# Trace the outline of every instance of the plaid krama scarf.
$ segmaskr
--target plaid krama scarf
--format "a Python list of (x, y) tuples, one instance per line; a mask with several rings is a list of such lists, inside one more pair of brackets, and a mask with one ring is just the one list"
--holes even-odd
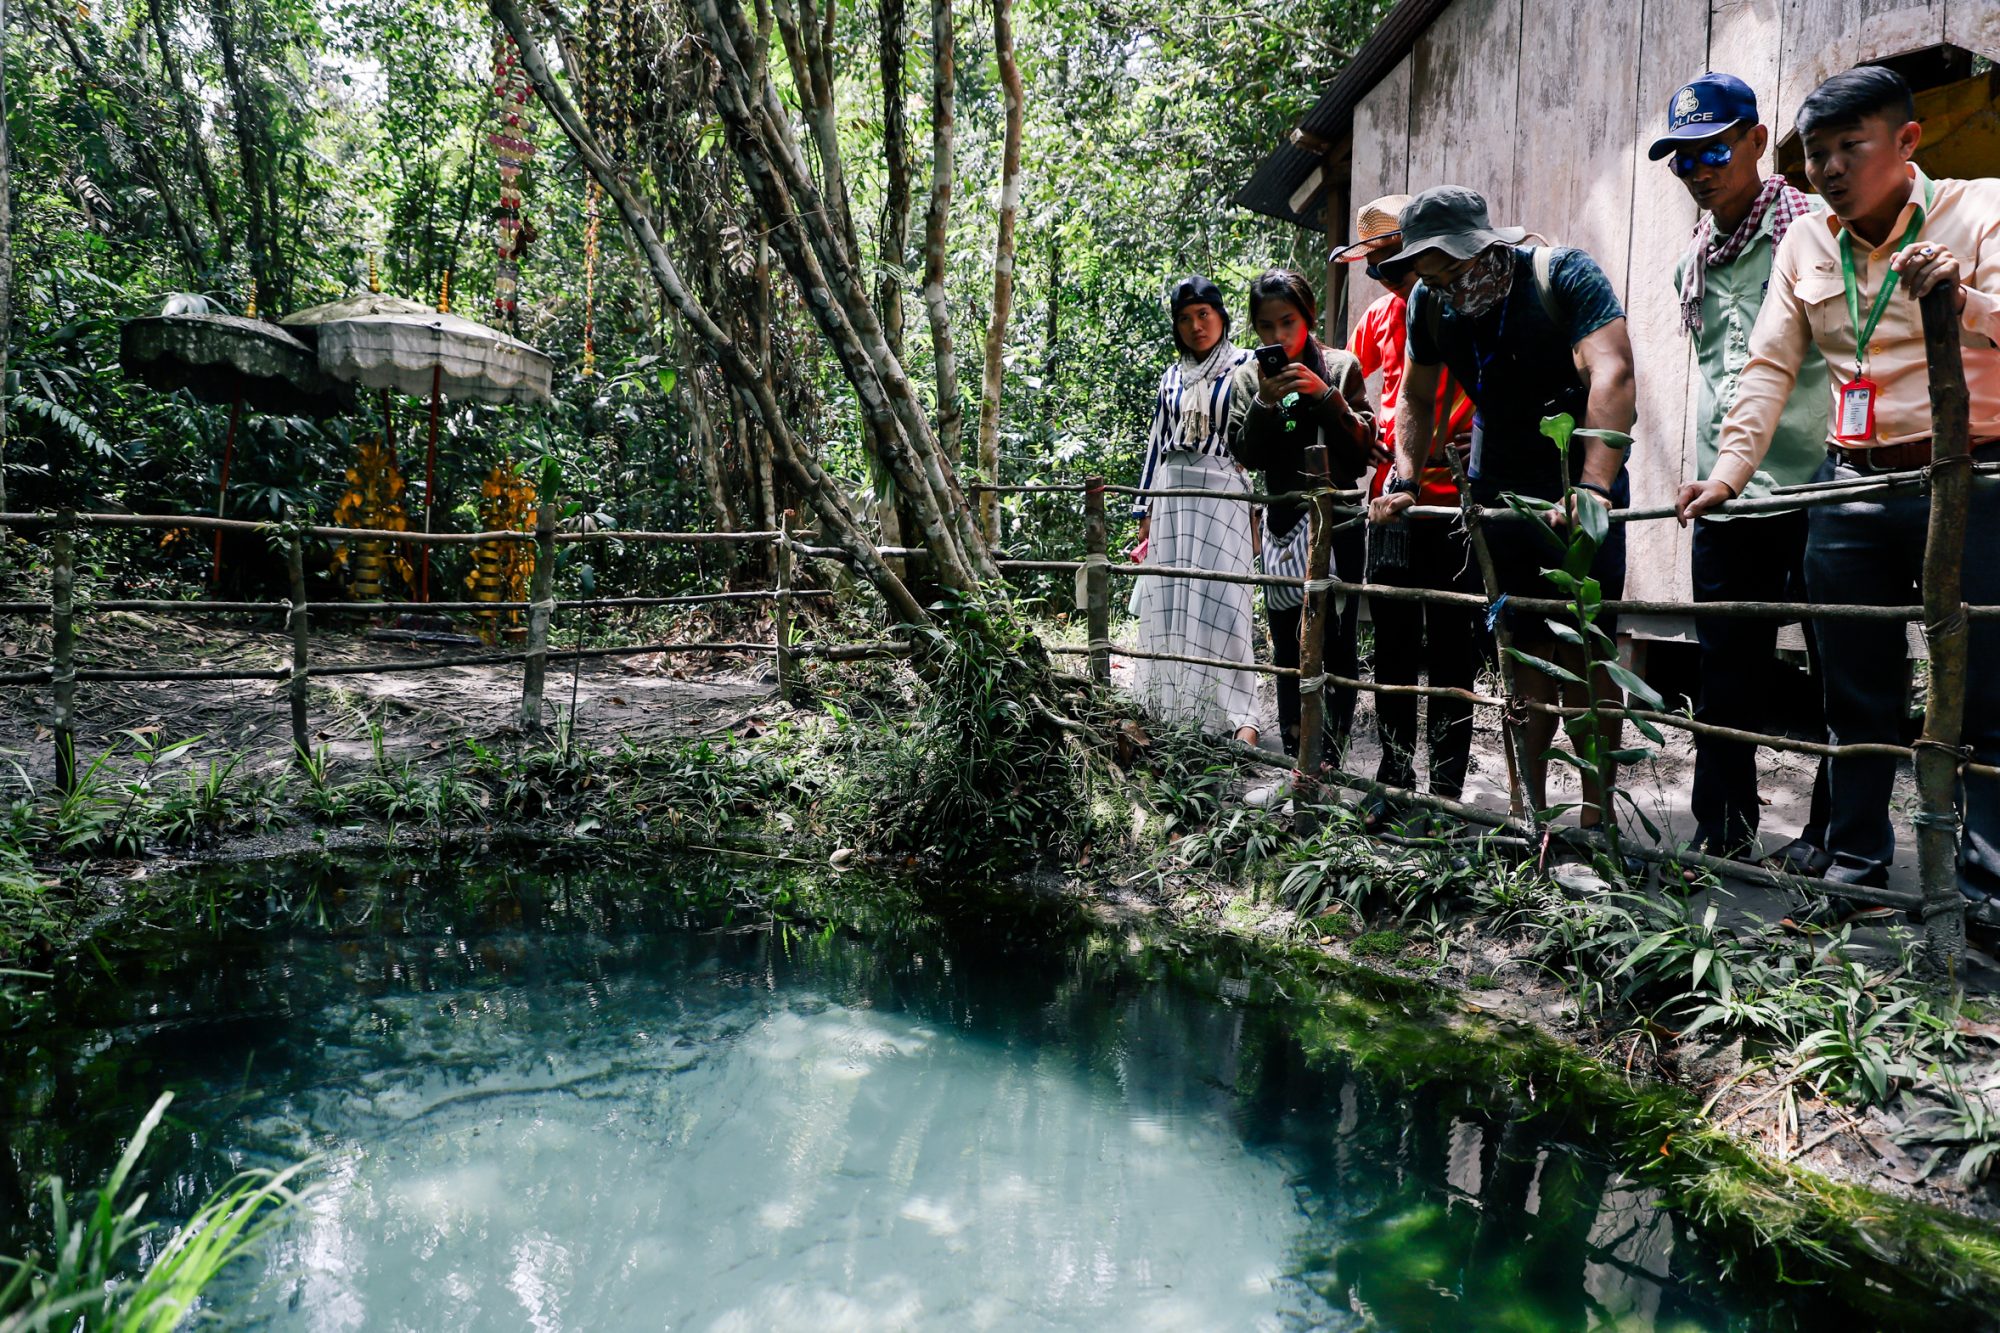
[(1713, 215), (1704, 213), (1694, 227), (1689, 251), (1685, 259), (1681, 295), (1681, 323), (1684, 334), (1692, 334), (1702, 326), (1701, 310), (1707, 265), (1731, 263), (1747, 249), (1758, 233), (1767, 210), (1772, 214), (1772, 238), (1774, 247), (1782, 241), (1791, 224), (1811, 211), (1808, 197), (1790, 185), (1783, 176), (1775, 174), (1766, 179), (1760, 193), (1742, 223), (1726, 238), (1717, 238)]

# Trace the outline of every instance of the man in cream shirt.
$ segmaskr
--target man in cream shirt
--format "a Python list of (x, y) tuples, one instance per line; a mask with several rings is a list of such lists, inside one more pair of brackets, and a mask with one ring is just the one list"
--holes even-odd
[[(1684, 523), (1739, 495), (1764, 459), (1801, 365), (1816, 346), (1832, 372), (1829, 454), (1818, 480), (1850, 480), (1926, 466), (1931, 458), (1929, 380), (1917, 299), (1941, 283), (1956, 284), (1974, 453), (1984, 461), (2000, 455), (2000, 261), (2000, 180), (1931, 180), (1910, 160), (1922, 136), (1908, 84), (1887, 68), (1862, 67), (1831, 78), (1802, 102), (1797, 116), (1809, 178), (1831, 211), (1793, 226), (1780, 247), (1737, 396), (1721, 427), (1717, 460), (1708, 478), (1682, 487), (1678, 510)], [(1811, 509), (1806, 562), (1808, 593), (1813, 601), (1905, 605), (1917, 602), (1930, 503), (1925, 490), (1911, 487)], [(1903, 741), (1907, 704), (1906, 632), (1898, 623), (1831, 619), (1814, 622), (1824, 668), (1827, 723), (1835, 744)], [(1845, 757), (1832, 760), (1827, 879), (1853, 885), (1882, 886), (1895, 848), (1889, 808), (1896, 764), (1892, 758)], [(1975, 922), (2000, 926), (2000, 782), (1967, 776), (1959, 878)], [(1963, 738), (1982, 762), (2000, 760), (2000, 621), (1974, 621)], [(1964, 562), (1964, 597), (1972, 604), (2000, 604), (2000, 478), (1974, 479)], [(1806, 915), (1815, 924), (1833, 924), (1845, 915), (1826, 903)]]

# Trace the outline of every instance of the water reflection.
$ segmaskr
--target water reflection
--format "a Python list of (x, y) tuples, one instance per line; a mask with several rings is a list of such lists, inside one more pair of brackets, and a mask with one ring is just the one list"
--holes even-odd
[(1790, 1329), (1831, 1309), (1827, 1294), (1734, 1288), (1679, 1220), (1576, 1136), (1516, 1120), (1494, 1089), (1375, 1078), (1307, 1052), (1294, 1034), (1304, 1014), (1253, 972), (1014, 903), (921, 916), (888, 911), (849, 930), (797, 932), (768, 917), (686, 903), (653, 884), (561, 874), (390, 874), (334, 868), (274, 896), (300, 911), (290, 929), (144, 942), (108, 958), (114, 984), (66, 987), (45, 1040), (0, 1054), (8, 1150), (0, 1156), (0, 1246), (13, 1247), (29, 1207), (23, 1182), (50, 1169), (93, 1177), (160, 1086), (178, 1088), (181, 1122), (151, 1164), (159, 1206), (182, 1214), (239, 1165), (319, 1151), (325, 1185), (309, 1213), (226, 1298), (270, 1327), (325, 1329), (1047, 1327), (1437, 1329)]

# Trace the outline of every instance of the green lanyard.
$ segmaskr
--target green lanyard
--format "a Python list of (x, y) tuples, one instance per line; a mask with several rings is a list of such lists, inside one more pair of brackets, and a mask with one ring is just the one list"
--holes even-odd
[[(1860, 317), (1858, 284), (1852, 250), (1852, 231), (1843, 227), (1839, 243), (1846, 303), (1856, 338), (1856, 379), (1862, 376), (1864, 355), (1900, 278), (1900, 273), (1892, 268), (1888, 271), (1875, 299), (1865, 327)], [(1915, 212), (1897, 249), (1904, 249), (1914, 242), (1925, 221), (1932, 198), (1931, 182), (1926, 178), (1924, 203)]]

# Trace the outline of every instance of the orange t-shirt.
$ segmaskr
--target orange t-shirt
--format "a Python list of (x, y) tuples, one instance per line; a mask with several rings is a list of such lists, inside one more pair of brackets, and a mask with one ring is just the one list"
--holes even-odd
[[(1379, 446), (1393, 454), (1396, 410), (1405, 367), (1407, 300), (1394, 292), (1387, 292), (1366, 309), (1349, 348), (1359, 361), (1364, 376), (1382, 371), (1382, 402), (1377, 417)], [(1449, 424), (1442, 437), (1444, 442), (1471, 429), (1474, 407), (1447, 372), (1441, 381), (1437, 407), (1441, 413), (1448, 407)], [(1455, 505), (1459, 497), (1449, 465), (1441, 462), (1425, 468), (1418, 498), (1421, 503)], [(1368, 489), (1371, 497), (1380, 496), (1393, 467), (1390, 463), (1377, 464)]]

